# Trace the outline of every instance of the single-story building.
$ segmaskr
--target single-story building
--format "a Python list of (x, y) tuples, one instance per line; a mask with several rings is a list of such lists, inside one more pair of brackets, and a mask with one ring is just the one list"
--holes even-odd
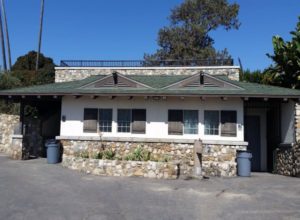
[[(6, 99), (21, 103), (21, 134), (13, 136), (12, 148), (20, 148), (20, 153), (28, 157), (32, 154), (38, 156), (42, 154), (44, 140), (48, 138), (55, 138), (61, 141), (63, 148), (63, 159), (71, 163), (68, 158), (86, 150), (92, 151), (104, 146), (115, 150), (120, 158), (124, 157), (132, 149), (142, 146), (158, 158), (167, 156), (169, 159), (179, 161), (183, 174), (194, 173), (196, 164), (201, 164), (204, 175), (227, 176), (236, 176), (236, 156), (238, 150), (249, 150), (253, 153), (252, 166), (252, 171), (275, 171), (275, 151), (281, 145), (294, 145), (299, 131), (298, 114), (297, 108), (300, 96), (300, 91), (296, 90), (239, 81), (239, 67), (230, 65), (222, 65), (218, 63), (211, 66), (124, 66), (125, 60), (122, 65), (108, 66), (98, 65), (90, 61), (62, 61), (62, 65), (56, 68), (56, 83), (45, 85), (1, 91), (0, 96)], [(28, 104), (35, 106), (40, 116), (36, 118), (26, 119), (26, 108)], [(200, 140), (202, 144), (201, 158), (194, 157), (194, 144), (196, 140)], [(24, 151), (24, 145), (28, 145), (30, 150)]]

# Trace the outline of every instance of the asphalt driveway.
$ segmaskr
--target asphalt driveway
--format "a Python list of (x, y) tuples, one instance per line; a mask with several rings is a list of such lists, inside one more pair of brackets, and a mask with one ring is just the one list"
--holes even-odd
[(48, 165), (44, 159), (25, 161), (12, 161), (1, 154), (0, 159), (0, 219), (21, 219), (40, 220), (47, 219), (51, 220), (68, 219), (76, 220), (86, 219), (93, 220), (144, 219), (151, 220), (168, 219), (172, 220), (181, 219), (268, 219), (272, 220), (281, 219), (300, 219), (300, 179), (267, 174), (255, 174), (250, 178), (211, 178), (207, 180), (154, 180), (139, 178), (118, 178), (94, 176), (83, 174), (63, 168), (59, 165)]

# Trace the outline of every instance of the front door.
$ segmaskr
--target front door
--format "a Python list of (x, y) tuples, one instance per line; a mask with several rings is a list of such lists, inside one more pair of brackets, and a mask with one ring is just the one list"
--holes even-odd
[(261, 141), (260, 128), (261, 130), (260, 123), (260, 116), (255, 116), (250, 115), (252, 116), (246, 116), (245, 119), (245, 139), (248, 143), (248, 150), (253, 153), (252, 154), (251, 167), (252, 165), (252, 171), (261, 171)]

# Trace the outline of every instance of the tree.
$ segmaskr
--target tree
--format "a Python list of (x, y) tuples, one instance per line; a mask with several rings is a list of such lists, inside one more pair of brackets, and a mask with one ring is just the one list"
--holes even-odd
[(226, 0), (185, 0), (182, 4), (172, 10), (169, 18), (171, 23), (170, 26), (161, 28), (158, 35), (158, 44), (160, 48), (153, 55), (145, 54), (144, 58), (146, 61), (157, 60), (185, 60), (226, 58), (230, 57), (226, 49), (222, 51), (216, 51), (214, 47), (213, 48), (214, 40), (209, 35), (211, 31), (215, 30), (220, 27), (223, 27), (227, 30), (239, 28), (240, 24), (238, 20), (239, 5), (235, 3), (231, 4)]
[(289, 88), (300, 89), (300, 18), (299, 16), (297, 25), (295, 31), (289, 32), (292, 36), (291, 41), (285, 41), (279, 36), (274, 36), (273, 39), (274, 55), (267, 54), (267, 56), (273, 60), (274, 64), (266, 70), (266, 74), (265, 83), (267, 83)]
[(7, 73), (4, 73), (0, 74), (0, 90), (16, 88), (16, 87), (20, 87), (21, 86), (21, 82), (18, 78), (13, 76), (10, 74), (6, 72)]
[(11, 60), (11, 53), (10, 44), (8, 28), (6, 12), (4, 0), (1, 0), (1, 5), (3, 17), (4, 26), (6, 42), (7, 49), (8, 65), (8, 70), (11, 70), (11, 65), (12, 67)]
[(248, 69), (244, 71), (243, 72), (240, 77), (240, 81), (250, 82), (255, 83), (263, 83), (264, 81), (265, 76), (264, 71), (259, 70), (251, 71)]
[(29, 53), (23, 56), (20, 56), (12, 67), (12, 75), (18, 78), (21, 82), (23, 86), (36, 85), (42, 84), (53, 83), (54, 81), (54, 75), (55, 71), (54, 69), (55, 65), (52, 59), (48, 57), (46, 57), (42, 54), (40, 54), (39, 65), (39, 69), (37, 72), (35, 69), (36, 62), (37, 56), (37, 52), (33, 51), (30, 51)]
[(44, 0), (41, 0), (41, 5), (40, 20), (39, 36), (38, 43), (38, 48), (36, 62), (36, 67), (35, 65), (36, 72), (39, 68), (40, 56), (41, 47), (42, 37), (43, 24), (44, 10)]

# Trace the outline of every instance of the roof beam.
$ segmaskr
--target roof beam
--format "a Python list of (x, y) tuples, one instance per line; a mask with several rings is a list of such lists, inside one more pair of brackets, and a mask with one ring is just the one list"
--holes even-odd
[(91, 95), (90, 98), (93, 99), (97, 99), (98, 97), (99, 96)]
[(223, 101), (227, 101), (228, 99), (228, 97), (221, 97), (222, 102)]
[(73, 97), (76, 99), (78, 99), (82, 97), (81, 95), (74, 95)]

